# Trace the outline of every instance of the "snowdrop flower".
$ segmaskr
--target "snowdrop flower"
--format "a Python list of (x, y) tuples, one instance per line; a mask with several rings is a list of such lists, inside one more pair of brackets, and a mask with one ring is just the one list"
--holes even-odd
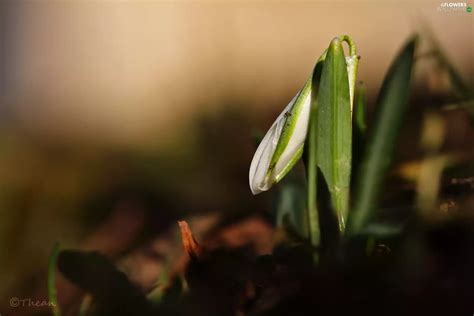
[(291, 101), (277, 118), (261, 142), (254, 156), (250, 167), (249, 178), (249, 182), (251, 190), (254, 195), (267, 190), (275, 183), (279, 182), (300, 158), (302, 154), (307, 132), (311, 106), (311, 76), (303, 88)]
[[(310, 76), (303, 87), (285, 108), (272, 125), (263, 139), (254, 155), (250, 168), (249, 175), (249, 182), (251, 190), (254, 195), (270, 189), (272, 185), (279, 182), (291, 169), (302, 156), (304, 144), (306, 139), (310, 116), (311, 108), (311, 97), (312, 77)], [(346, 57), (349, 86), (350, 90), (351, 110), (352, 111), (356, 75), (359, 58), (351, 47), (351, 55)], [(318, 63), (324, 61), (326, 53), (325, 51), (318, 61)], [(352, 41), (347, 37), (343, 36), (348, 42)]]

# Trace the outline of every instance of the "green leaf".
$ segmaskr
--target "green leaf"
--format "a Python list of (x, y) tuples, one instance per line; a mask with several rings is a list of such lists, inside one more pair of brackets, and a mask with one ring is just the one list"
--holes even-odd
[[(325, 58), (320, 58), (313, 71), (312, 78), (311, 101), (311, 109), (308, 129), (305, 147), (305, 166), (307, 177), (307, 218), (309, 237), (311, 243), (313, 247), (319, 247), (321, 242), (321, 234), (317, 204), (317, 162), (318, 140), (317, 108), (318, 106), (318, 96), (322, 71), (327, 51), (323, 54)], [(315, 261), (319, 261), (318, 254), (314, 254)]]
[(472, 101), (473, 93), (474, 92), (472, 86), (468, 84), (450, 60), (432, 30), (426, 25), (424, 27), (424, 36), (432, 50), (432, 54), (429, 54), (436, 58), (438, 62), (446, 71), (449, 77), (453, 91), (460, 99), (456, 103), (456, 107), (460, 107), (465, 109), (473, 120), (474, 118), (474, 106)]
[(362, 83), (356, 86), (355, 100), (353, 117), (354, 123), (355, 131), (362, 136), (365, 135), (366, 129), (366, 109), (367, 105), (366, 104), (365, 87)]
[(277, 219), (277, 226), (284, 226), (290, 223), (299, 235), (305, 238), (308, 238), (308, 226), (306, 214), (306, 206), (305, 204), (306, 196), (304, 188), (293, 181), (287, 181), (282, 183), (277, 202), (277, 207), (276, 211)]
[(382, 190), (384, 177), (390, 165), (396, 145), (397, 140), (406, 111), (410, 92), (412, 70), (414, 61), (414, 55), (417, 38), (415, 37), (408, 42), (392, 64), (385, 78), (379, 95), (373, 123), (369, 131), (368, 143), (365, 149), (356, 184), (354, 200), (354, 208), (349, 218), (348, 229), (351, 235), (357, 234), (365, 230), (377, 209), (378, 198)]
[(359, 82), (355, 89), (355, 98), (353, 112), (353, 126), (352, 161), (351, 184), (357, 177), (357, 172), (356, 172), (359, 168), (366, 143), (366, 112), (367, 104), (366, 106), (365, 88), (363, 84)]
[(352, 133), (351, 100), (346, 61), (343, 48), (340, 40), (336, 37), (331, 43), (328, 50), (322, 71), (317, 110), (318, 140), (317, 161), (330, 192), (332, 203), (338, 219), (340, 232), (344, 230), (349, 203), (349, 194), (351, 167), (352, 145)]
[(60, 248), (59, 243), (56, 243), (53, 248), (52, 252), (49, 258), (48, 269), (48, 293), (49, 303), (51, 304), (53, 313), (54, 316), (61, 316), (61, 311), (58, 303), (56, 286), (55, 282), (56, 278), (55, 279), (56, 273), (56, 266), (57, 260), (59, 253)]
[(430, 30), (426, 30), (426, 37), (429, 43), (433, 49), (436, 57), (439, 63), (445, 68), (448, 73), (451, 83), (455, 93), (461, 98), (468, 99), (472, 97), (472, 88), (465, 81), (454, 65), (452, 63), (444, 51), (442, 47), (436, 38), (434, 34)]

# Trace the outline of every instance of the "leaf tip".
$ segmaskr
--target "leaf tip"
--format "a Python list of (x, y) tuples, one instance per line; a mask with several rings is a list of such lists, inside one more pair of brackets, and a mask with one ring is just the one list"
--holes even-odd
[(341, 45), (341, 41), (338, 37), (334, 37), (336, 38), (333, 38), (330, 44), (329, 49), (332, 50), (338, 49), (340, 48), (342, 44)]
[(180, 228), (181, 236), (183, 244), (183, 246), (185, 250), (191, 258), (196, 259), (198, 259), (202, 254), (202, 248), (197, 242), (194, 237), (192, 232), (187, 222), (185, 221), (178, 221), (178, 224)]

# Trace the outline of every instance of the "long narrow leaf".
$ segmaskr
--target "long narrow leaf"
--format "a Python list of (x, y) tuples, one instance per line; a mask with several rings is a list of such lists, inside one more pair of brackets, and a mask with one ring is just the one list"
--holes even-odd
[(350, 91), (346, 61), (343, 48), (340, 40), (336, 38), (331, 43), (328, 50), (321, 77), (320, 90), (317, 110), (318, 128), (318, 164), (320, 168), (328, 187), (331, 197), (333, 208), (336, 212), (339, 224), (339, 230), (344, 230), (349, 203), (349, 193), (351, 166), (352, 146), (352, 128)]
[(366, 130), (366, 112), (367, 104), (365, 93), (365, 87), (362, 83), (356, 86), (355, 100), (354, 109), (353, 121), (354, 119), (354, 128), (361, 137), (365, 134)]
[(436, 37), (433, 31), (427, 26), (425, 26), (425, 34), (424, 38), (426, 38), (429, 44), (434, 52), (436, 58), (441, 66), (445, 68), (448, 74), (454, 91), (457, 95), (463, 99), (468, 99), (472, 98), (473, 94), (472, 87), (469, 86), (455, 67), (450, 60), (439, 42)]
[(355, 97), (353, 111), (353, 119), (352, 126), (353, 130), (352, 157), (351, 184), (351, 188), (355, 179), (357, 179), (357, 172), (360, 166), (366, 143), (366, 132), (367, 128), (366, 121), (366, 111), (367, 107), (365, 93), (365, 88), (363, 84), (359, 82), (355, 89)]
[[(307, 213), (308, 231), (311, 243), (315, 247), (319, 247), (321, 242), (321, 234), (317, 204), (317, 161), (318, 139), (317, 116), (318, 98), (321, 76), (324, 63), (323, 58), (320, 58), (313, 71), (312, 78), (311, 103), (311, 108), (308, 132), (306, 140), (305, 151), (306, 155), (305, 164), (306, 168), (308, 185), (307, 202)], [(319, 261), (317, 253), (314, 256), (315, 261)]]
[(282, 227), (290, 225), (302, 238), (309, 238), (306, 210), (306, 193), (303, 186), (299, 185), (296, 181), (288, 181), (292, 179), (288, 179), (281, 184), (281, 188), (277, 199), (276, 218), (277, 226)]
[(408, 104), (415, 48), (417, 39), (415, 37), (408, 42), (392, 64), (384, 80), (379, 97), (373, 124), (369, 131), (369, 141), (366, 147), (355, 189), (355, 203), (354, 208), (349, 219), (348, 228), (350, 234), (357, 234), (363, 232), (373, 217), (377, 207), (378, 198), (382, 190), (383, 179), (390, 165), (398, 136)]
[(55, 281), (56, 283), (56, 266), (60, 248), (59, 243), (56, 243), (53, 248), (52, 252), (49, 259), (48, 268), (48, 291), (49, 303), (51, 304), (53, 313), (54, 316), (60, 316), (61, 314), (60, 308), (58, 303), (56, 286)]

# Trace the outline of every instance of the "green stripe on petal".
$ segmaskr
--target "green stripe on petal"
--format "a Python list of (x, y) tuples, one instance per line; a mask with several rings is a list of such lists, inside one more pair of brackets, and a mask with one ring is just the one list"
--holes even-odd
[(283, 130), (276, 148), (272, 158), (270, 164), (268, 172), (271, 173), (287, 146), (294, 132), (295, 128), (297, 122), (300, 117), (301, 111), (306, 102), (308, 102), (311, 89), (311, 76), (306, 82), (303, 88), (299, 93), (292, 107), (289, 111), (285, 113), (286, 117), (286, 121)]
[[(303, 149), (306, 138), (311, 107), (311, 98), (312, 76), (306, 82), (302, 89), (285, 108), (272, 125), (259, 146), (252, 160), (249, 172), (249, 182), (253, 195), (267, 190), (275, 183), (281, 180), (291, 169), (302, 156)], [(317, 62), (316, 66), (323, 62), (327, 52), (324, 52)]]
[(275, 180), (277, 184), (292, 168), (298, 162), (302, 155), (304, 147), (304, 142), (297, 150), (295, 154), (286, 166), (280, 173), (275, 176)]

